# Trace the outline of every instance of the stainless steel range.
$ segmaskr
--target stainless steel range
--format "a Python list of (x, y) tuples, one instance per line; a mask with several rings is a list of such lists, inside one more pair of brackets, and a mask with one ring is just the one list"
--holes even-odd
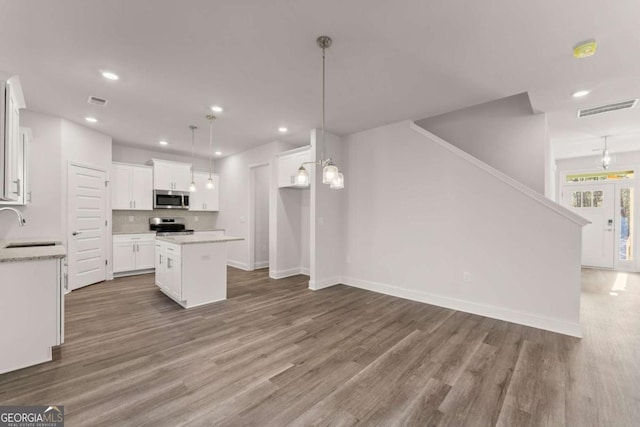
[(150, 230), (155, 231), (157, 236), (187, 235), (194, 234), (194, 230), (186, 229), (185, 220), (184, 218), (163, 218), (156, 217), (152, 218), (149, 218)]

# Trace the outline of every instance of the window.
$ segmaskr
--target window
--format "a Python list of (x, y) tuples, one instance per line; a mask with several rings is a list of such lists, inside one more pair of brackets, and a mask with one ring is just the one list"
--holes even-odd
[(586, 183), (590, 182), (613, 181), (630, 179), (634, 178), (634, 170), (628, 170), (626, 171), (620, 171), (592, 173), (580, 174), (572, 174), (566, 176), (566, 183)]

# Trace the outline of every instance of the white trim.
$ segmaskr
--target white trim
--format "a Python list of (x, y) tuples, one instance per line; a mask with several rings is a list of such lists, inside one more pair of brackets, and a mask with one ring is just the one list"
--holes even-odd
[(300, 267), (300, 274), (301, 274), (305, 275), (310, 276), (310, 269), (307, 267)]
[(339, 277), (333, 277), (320, 280), (309, 280), (309, 289), (314, 290), (319, 290), (323, 289), (343, 283), (342, 277), (338, 276)]
[(227, 265), (232, 267), (240, 269), (246, 271), (251, 271), (249, 268), (248, 264), (238, 261), (227, 259)]
[(581, 226), (584, 226), (590, 223), (589, 221), (557, 203), (547, 198), (516, 180), (449, 143), (420, 127), (413, 122), (409, 121), (409, 127), (413, 130), (428, 138), (437, 144), (459, 157), (489, 174), (546, 207), (554, 211), (560, 215)]
[(254, 262), (254, 269), (260, 269), (269, 267), (269, 260), (265, 261)]
[(484, 304), (442, 296), (420, 291), (406, 289), (386, 284), (363, 280), (350, 277), (343, 277), (343, 284), (354, 287), (388, 295), (443, 307), (496, 319), (581, 338), (582, 336), (580, 324), (560, 319), (556, 319)]
[(278, 153), (275, 154), (275, 157), (278, 157), (285, 156), (302, 152), (312, 149), (312, 145), (306, 145), (297, 148), (285, 151)]
[[(248, 261), (247, 266), (247, 271), (252, 271), (258, 268), (263, 268), (269, 265), (269, 263), (263, 267), (258, 267), (258, 263), (255, 262), (255, 193), (255, 169), (262, 167), (268, 167), (269, 177), (269, 204), (271, 204), (271, 184), (272, 172), (271, 161), (266, 162), (251, 164), (248, 167), (249, 176), (248, 183), (248, 205), (247, 238), (247, 256)], [(271, 218), (271, 205), (269, 205), (268, 214)], [(269, 232), (270, 228), (270, 217), (269, 220)]]
[(270, 270), (269, 273), (269, 277), (273, 279), (280, 279), (297, 275), (304, 274), (303, 272), (302, 274), (302, 269), (298, 267), (295, 268), (294, 268), (283, 270), (275, 271), (277, 270)]

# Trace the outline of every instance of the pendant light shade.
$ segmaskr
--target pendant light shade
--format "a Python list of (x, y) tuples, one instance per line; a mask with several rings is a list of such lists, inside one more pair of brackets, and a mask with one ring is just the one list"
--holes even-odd
[(329, 162), (323, 169), (323, 181), (322, 179), (323, 184), (332, 184), (334, 180), (338, 175), (339, 171), (338, 167), (333, 164), (334, 163)]
[(334, 179), (330, 185), (330, 189), (343, 189), (344, 187), (344, 177), (342, 173), (337, 173), (337, 175)]
[(213, 121), (217, 118), (213, 115), (207, 115), (206, 117), (209, 121), (209, 127), (210, 133), (209, 137), (210, 147), (210, 170), (209, 177), (206, 184), (206, 188), (211, 190), (215, 189), (215, 184), (212, 178), (213, 170), (213, 157), (214, 153), (213, 146)]
[(189, 127), (192, 133), (192, 164), (191, 168), (192, 174), (192, 180), (188, 190), (191, 192), (196, 192), (197, 188), (195, 182), (195, 178), (194, 174), (193, 163), (195, 159), (195, 131), (197, 127), (193, 125), (190, 125)]
[(295, 180), (296, 185), (299, 186), (308, 186), (309, 184), (309, 175), (308, 171), (303, 167), (305, 166), (300, 166), (297, 173)]
[(608, 151), (607, 136), (605, 136), (604, 139), (604, 148), (602, 152), (601, 164), (604, 170), (607, 170), (609, 167), (611, 162), (611, 158)]

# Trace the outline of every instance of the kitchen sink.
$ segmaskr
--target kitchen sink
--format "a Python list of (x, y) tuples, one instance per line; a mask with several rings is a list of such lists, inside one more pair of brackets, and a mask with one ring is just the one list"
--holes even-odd
[(55, 246), (57, 242), (41, 242), (37, 243), (13, 243), (6, 246), (5, 249), (18, 248), (42, 247)]

